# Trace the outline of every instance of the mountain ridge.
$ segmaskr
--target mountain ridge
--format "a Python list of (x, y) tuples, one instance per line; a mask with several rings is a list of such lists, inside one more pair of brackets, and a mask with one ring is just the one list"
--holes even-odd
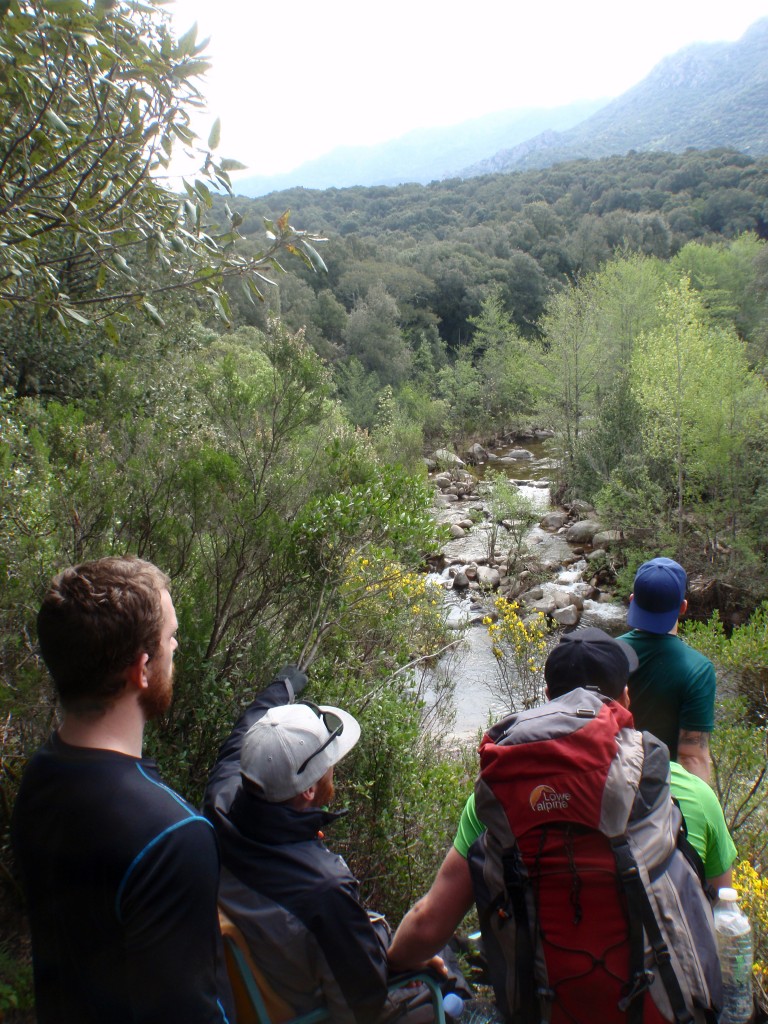
[(625, 154), (631, 150), (681, 152), (688, 148), (704, 149), (730, 147), (754, 156), (768, 155), (768, 17), (755, 22), (739, 40), (733, 43), (698, 43), (662, 59), (643, 80), (578, 125), (563, 132), (545, 132), (461, 170), (460, 177), (545, 167), (567, 160)]
[(608, 99), (578, 101), (565, 107), (547, 108), (522, 108), (492, 113), (457, 125), (413, 130), (393, 140), (371, 146), (347, 146), (339, 147), (288, 172), (271, 175), (243, 177), (235, 181), (236, 190), (241, 194), (256, 197), (294, 187), (321, 188), (386, 185), (391, 186), (411, 182), (424, 184), (456, 175), (459, 169), (487, 154), (494, 138), (499, 148), (510, 135), (517, 143), (544, 130), (566, 129), (582, 121), (603, 106)]
[(242, 177), (233, 184), (238, 193), (253, 198), (297, 187), (312, 189), (385, 186), (436, 181), (548, 167), (561, 162), (647, 151), (683, 152), (687, 149), (731, 148), (752, 156), (768, 155), (768, 16), (755, 22), (736, 42), (696, 43), (662, 59), (643, 80), (617, 98), (585, 101), (558, 108), (525, 108), (494, 113), (456, 125), (415, 130), (394, 140), (367, 147), (343, 146), (281, 175)]

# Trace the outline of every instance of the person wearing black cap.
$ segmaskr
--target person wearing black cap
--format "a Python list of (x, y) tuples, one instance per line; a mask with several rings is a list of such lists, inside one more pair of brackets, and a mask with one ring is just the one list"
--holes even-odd
[[(445, 858), (430, 890), (407, 913), (398, 927), (388, 954), (391, 968), (398, 970), (416, 969), (448, 941), (474, 903), (474, 893), (467, 856), (472, 845), (485, 827), (476, 814), (473, 792), (464, 807), (454, 843)], [(621, 639), (614, 639), (600, 629), (586, 628), (564, 634), (547, 659), (544, 668), (547, 698), (554, 701), (577, 688), (593, 688), (625, 707), (630, 707), (627, 685), (639, 661), (633, 649)], [(672, 762), (670, 787), (686, 820), (689, 840), (701, 857), (707, 878), (714, 887), (729, 885), (736, 849), (727, 830), (722, 810), (715, 795), (708, 785)]]
[(651, 732), (667, 745), (672, 760), (680, 763), (692, 773), (708, 782), (710, 778), (709, 736), (714, 727), (714, 707), (716, 680), (714, 665), (707, 657), (690, 647), (677, 635), (679, 617), (687, 611), (687, 576), (682, 566), (672, 559), (661, 557), (645, 562), (637, 571), (626, 622), (633, 629), (621, 637), (638, 654), (639, 666), (628, 684), (636, 728)]

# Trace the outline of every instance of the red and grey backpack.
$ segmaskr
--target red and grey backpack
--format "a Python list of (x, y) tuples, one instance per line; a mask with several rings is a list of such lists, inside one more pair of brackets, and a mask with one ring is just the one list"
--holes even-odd
[(469, 859), (486, 955), (498, 1007), (507, 1021), (517, 1024), (646, 1024), (715, 1022), (721, 999), (721, 982), (710, 902), (685, 840), (682, 816), (670, 797), (668, 749), (652, 735), (635, 731), (630, 712), (591, 690), (577, 689), (545, 705), (504, 719), (487, 732), (480, 746), (480, 774), (475, 788), (476, 810), (486, 829), (470, 850)]

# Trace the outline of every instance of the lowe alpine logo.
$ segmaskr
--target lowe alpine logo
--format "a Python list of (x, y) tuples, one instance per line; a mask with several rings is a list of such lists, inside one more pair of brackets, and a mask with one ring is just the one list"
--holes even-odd
[(549, 785), (538, 785), (530, 794), (530, 803), (532, 810), (539, 812), (547, 812), (555, 810), (566, 810), (572, 794), (565, 792), (559, 793)]

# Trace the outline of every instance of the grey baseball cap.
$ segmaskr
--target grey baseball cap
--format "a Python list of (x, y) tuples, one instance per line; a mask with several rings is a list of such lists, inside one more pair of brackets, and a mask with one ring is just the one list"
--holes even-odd
[(360, 725), (352, 715), (336, 707), (315, 705), (308, 701), (271, 708), (247, 731), (242, 745), (240, 766), (241, 774), (259, 788), (265, 800), (276, 803), (288, 800), (312, 786), (354, 747), (360, 736)]

